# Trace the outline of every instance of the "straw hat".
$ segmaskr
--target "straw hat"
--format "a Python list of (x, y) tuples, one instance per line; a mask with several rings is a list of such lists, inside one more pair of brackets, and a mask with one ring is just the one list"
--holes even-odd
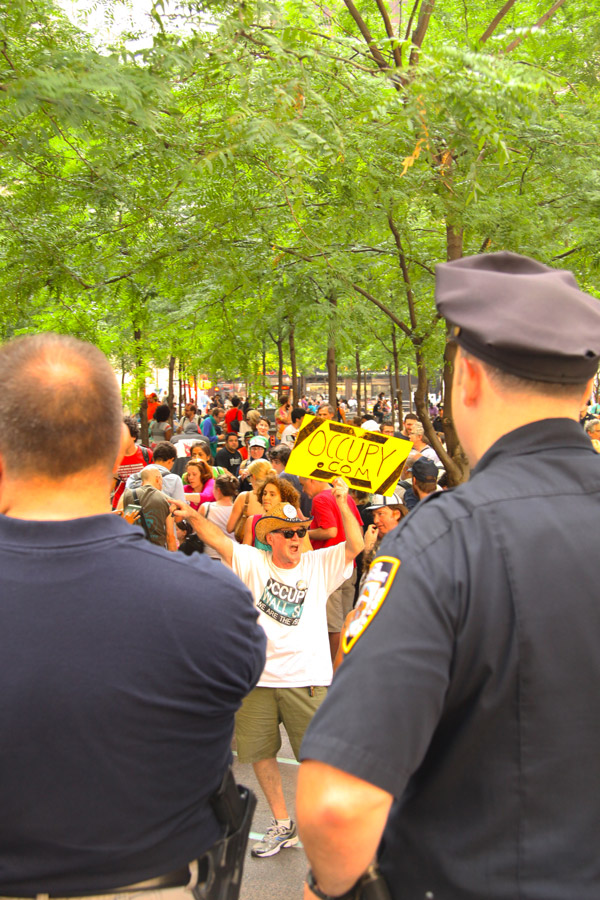
[(268, 515), (263, 515), (258, 521), (255, 528), (255, 534), (257, 539), (263, 543), (266, 543), (265, 539), (266, 535), (276, 530), (282, 529), (292, 525), (300, 525), (308, 528), (313, 519), (302, 519), (298, 518), (296, 508), (289, 503), (281, 502), (271, 509)]

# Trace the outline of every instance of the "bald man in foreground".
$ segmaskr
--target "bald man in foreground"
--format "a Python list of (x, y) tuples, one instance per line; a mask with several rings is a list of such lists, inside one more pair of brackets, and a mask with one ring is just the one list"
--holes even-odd
[(380, 897), (409, 900), (596, 900), (600, 895), (599, 835), (600, 719), (598, 712), (600, 613), (597, 582), (597, 535), (600, 518), (600, 460), (578, 423), (580, 404), (589, 393), (600, 359), (600, 301), (581, 292), (573, 276), (508, 252), (463, 259), (437, 266), (436, 301), (458, 345), (452, 400), (457, 431), (472, 468), (470, 481), (451, 492), (433, 493), (384, 539), (343, 642), (344, 659), (302, 745), (297, 804), (298, 829), (311, 865), (305, 898), (362, 897), (362, 887), (351, 892), (375, 858), (378, 862)]
[[(221, 846), (225, 826), (216, 794), (230, 766), (234, 715), (245, 695), (253, 688), (264, 666), (265, 639), (249, 592), (229, 570), (205, 557), (187, 558), (150, 544), (140, 531), (109, 511), (113, 469), (121, 458), (122, 415), (118, 383), (105, 357), (93, 346), (57, 334), (22, 337), (0, 347), (0, 417), (12, 427), (0, 430), (0, 781), (0, 895), (15, 897), (66, 897), (147, 893), (174, 900), (213, 897), (207, 885), (215, 846)], [(22, 417), (22, 409), (35, 409), (35, 417)]]

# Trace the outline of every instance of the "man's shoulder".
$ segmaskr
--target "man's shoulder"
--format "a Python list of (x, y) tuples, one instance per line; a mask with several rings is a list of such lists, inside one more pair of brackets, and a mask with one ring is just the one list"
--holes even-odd
[(333, 491), (329, 489), (325, 489), (317, 494), (313, 498), (313, 511), (315, 508), (315, 504), (317, 508), (324, 508), (322, 509), (338, 507), (333, 494)]

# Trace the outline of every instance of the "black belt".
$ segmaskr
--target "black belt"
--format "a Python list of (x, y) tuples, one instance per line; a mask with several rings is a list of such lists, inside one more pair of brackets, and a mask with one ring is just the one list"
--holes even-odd
[[(143, 891), (186, 886), (190, 880), (190, 868), (186, 867), (137, 883), (108, 889), (94, 889), (75, 891), (62, 891), (48, 894), (49, 898), (70, 898), (101, 895), (109, 895), (139, 891)], [(46, 891), (40, 890), (35, 894), (42, 894), (46, 895)], [(10, 893), (6, 896), (15, 897), (21, 896)], [(0, 896), (3, 891), (0, 887)], [(30, 900), (32, 895), (28, 895)]]

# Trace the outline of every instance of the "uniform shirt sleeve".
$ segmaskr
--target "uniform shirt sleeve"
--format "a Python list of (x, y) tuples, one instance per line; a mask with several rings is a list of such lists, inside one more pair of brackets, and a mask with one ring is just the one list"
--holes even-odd
[[(319, 760), (365, 780), (399, 798), (409, 778), (422, 762), (440, 717), (449, 682), (453, 655), (455, 619), (452, 609), (452, 566), (434, 566), (424, 558), (425, 554), (414, 555), (401, 563), (374, 618), (345, 656), (326, 699), (310, 725), (301, 748), (301, 758)], [(428, 555), (440, 553), (435, 543)]]

